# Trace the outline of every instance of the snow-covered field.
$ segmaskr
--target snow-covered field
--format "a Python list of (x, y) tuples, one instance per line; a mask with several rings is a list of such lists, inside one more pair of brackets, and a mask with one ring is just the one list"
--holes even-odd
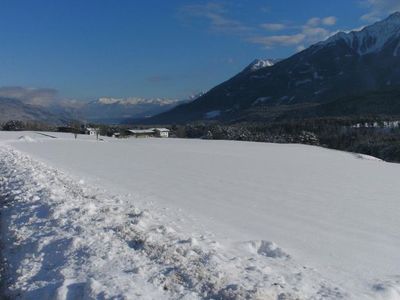
[(6, 268), (1, 281), (8, 287), (7, 293), (13, 298), (31, 299), (400, 299), (400, 165), (387, 163), (365, 156), (308, 146), (216, 141), (165, 139), (137, 139), (96, 141), (93, 137), (79, 136), (76, 141), (71, 134), (52, 134), (55, 138), (32, 132), (0, 132), (0, 182), (2, 250)]

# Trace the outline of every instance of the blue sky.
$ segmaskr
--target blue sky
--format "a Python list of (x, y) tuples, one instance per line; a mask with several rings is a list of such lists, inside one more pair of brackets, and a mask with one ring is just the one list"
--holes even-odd
[(233, 1), (165, 0), (130, 1), (120, 0), (0, 0), (0, 88), (13, 86), (55, 89), (59, 98), (90, 99), (102, 96), (125, 97), (132, 96), (182, 98), (193, 93), (206, 90), (227, 79), (238, 72), (255, 58), (284, 58), (337, 31), (355, 29), (384, 17), (400, 8), (400, 0), (237, 0)]

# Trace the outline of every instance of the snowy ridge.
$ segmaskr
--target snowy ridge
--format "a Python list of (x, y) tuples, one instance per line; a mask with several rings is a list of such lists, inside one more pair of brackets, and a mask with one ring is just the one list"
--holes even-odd
[(100, 97), (96, 102), (100, 104), (107, 105), (115, 104), (124, 105), (131, 105), (146, 104), (159, 105), (161, 106), (166, 105), (170, 105), (178, 103), (180, 100), (175, 99), (155, 98), (142, 98), (138, 97), (120, 98), (104, 97)]
[(256, 71), (263, 68), (270, 67), (276, 64), (279, 60), (277, 59), (256, 59), (250, 64), (248, 68), (250, 68), (251, 71)]
[[(344, 293), (324, 280), (313, 270), (296, 264), (292, 258), (274, 243), (267, 241), (253, 241), (236, 243), (229, 251), (205, 235), (184, 237), (172, 227), (160, 224), (160, 217), (150, 211), (140, 211), (124, 196), (109, 195), (101, 189), (87, 187), (83, 181), (76, 181), (59, 171), (49, 167), (5, 146), (0, 147), (0, 194), (2, 201), (2, 215), (6, 230), (3, 241), (7, 268), (6, 283), (9, 287), (9, 296), (25, 299), (166, 299), (333, 299), (345, 297)], [(246, 256), (235, 255), (235, 248), (245, 250)]]
[[(359, 31), (353, 31), (349, 33), (340, 32), (325, 41), (316, 45), (325, 45), (335, 43), (340, 40), (344, 40), (348, 46), (357, 51), (359, 55), (378, 52), (391, 40), (400, 36), (400, 12), (396, 12), (384, 20), (366, 27)], [(395, 51), (394, 56), (397, 56), (397, 51)]]

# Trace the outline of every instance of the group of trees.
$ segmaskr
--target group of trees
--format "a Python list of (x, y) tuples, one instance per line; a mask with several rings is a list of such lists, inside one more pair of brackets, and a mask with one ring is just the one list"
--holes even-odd
[(290, 130), (265, 124), (254, 124), (243, 123), (239, 124), (226, 125), (218, 124), (191, 124), (183, 126), (172, 126), (172, 136), (183, 138), (198, 138), (220, 140), (235, 140), (259, 142), (284, 143), (302, 143), (315, 145), (319, 145), (318, 137), (312, 132), (303, 129), (297, 132)]
[(10, 120), (1, 124), (0, 125), (0, 129), (6, 131), (20, 131), (24, 130), (41, 131), (54, 131), (55, 127), (50, 125), (39, 122), (33, 121)]
[(82, 122), (76, 121), (72, 121), (64, 125), (57, 126), (55, 125), (51, 125), (39, 122), (31, 121), (10, 120), (0, 124), (0, 130), (9, 131), (47, 131), (54, 132), (54, 131), (71, 133), (76, 134), (86, 134), (86, 127), (99, 128), (99, 134), (103, 136), (111, 136), (115, 133), (124, 133), (125, 129), (121, 126), (91, 124), (87, 124)]
[[(311, 119), (278, 123), (244, 123), (236, 124), (202, 123), (183, 125), (177, 125), (172, 127), (174, 135), (181, 138), (196, 138), (251, 141), (262, 142), (287, 143), (299, 143), (324, 146), (324, 147), (366, 154), (378, 157), (384, 160), (394, 162), (400, 162), (400, 128), (385, 128), (383, 120), (376, 118), (320, 118), (318, 119)], [(356, 124), (366, 124), (376, 124), (378, 126), (358, 127), (353, 126)]]

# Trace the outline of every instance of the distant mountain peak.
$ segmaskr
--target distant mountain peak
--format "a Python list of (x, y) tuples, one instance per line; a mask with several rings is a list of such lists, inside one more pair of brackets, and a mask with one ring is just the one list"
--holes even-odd
[(279, 62), (279, 59), (256, 59), (245, 69), (252, 71), (256, 71), (263, 68), (270, 67), (274, 65), (278, 62)]
[(159, 105), (159, 106), (176, 104), (180, 101), (176, 99), (156, 98), (142, 98), (138, 97), (118, 98), (106, 97), (102, 97), (97, 100), (93, 102), (103, 105), (111, 105), (115, 104), (120, 105), (133, 105), (146, 104)]
[(352, 31), (348, 33), (340, 32), (326, 40), (318, 44), (323, 46), (329, 44), (335, 43), (339, 41), (345, 41), (347, 45), (356, 51), (360, 55), (378, 52), (391, 40), (400, 36), (400, 12), (395, 12), (387, 18), (374, 24), (365, 27), (358, 31)]
[[(388, 99), (383, 106), (365, 103), (356, 99), (354, 103), (347, 103), (347, 109), (334, 106), (341, 106), (339, 99), (352, 102), (355, 95), (365, 95), (377, 90), (379, 95), (388, 88), (397, 89), (400, 85), (400, 20), (400, 13), (395, 13), (384, 20), (366, 27), (359, 31), (353, 31), (349, 33), (339, 33), (325, 41), (314, 45), (278, 63), (273, 60), (256, 60), (241, 72), (226, 81), (211, 89), (206, 94), (194, 101), (177, 107), (169, 111), (154, 117), (150, 122), (183, 122), (203, 120), (216, 120), (232, 122), (273, 120), (274, 121), (286, 118), (328, 115), (335, 110), (345, 115), (352, 109), (354, 114), (361, 113), (370, 114), (385, 113), (392, 114), (390, 108), (397, 112), (395, 104), (390, 104)], [(395, 98), (385, 97), (395, 103), (399, 98)], [(371, 101), (375, 101), (380, 96), (373, 96)], [(335, 102), (332, 106), (326, 104)]]
[(106, 97), (101, 97), (97, 99), (86, 103), (77, 109), (77, 113), (79, 117), (88, 121), (93, 122), (113, 124), (118, 124), (124, 122), (128, 122), (132, 120), (147, 118), (166, 111), (180, 104), (184, 103), (186, 101), (182, 100), (163, 98), (153, 98), (131, 97), (122, 98)]

